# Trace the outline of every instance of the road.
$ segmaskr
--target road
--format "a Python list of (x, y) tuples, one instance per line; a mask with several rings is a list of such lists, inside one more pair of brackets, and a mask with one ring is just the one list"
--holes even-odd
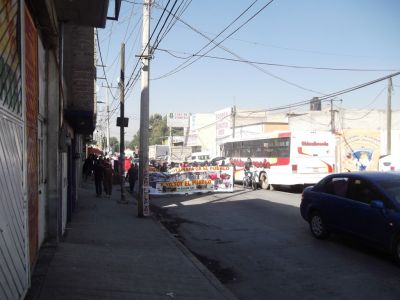
[(249, 190), (236, 189), (233, 194), (214, 194), (152, 198), (153, 209), (166, 227), (178, 237), (239, 299), (396, 299), (400, 299), (400, 268), (385, 254), (377, 251), (347, 237), (333, 235), (329, 240), (321, 241), (312, 237), (308, 225), (300, 216), (299, 209), (301, 194), (281, 191)]

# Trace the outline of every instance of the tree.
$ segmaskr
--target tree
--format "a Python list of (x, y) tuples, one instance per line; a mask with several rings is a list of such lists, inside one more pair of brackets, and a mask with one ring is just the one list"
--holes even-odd
[[(169, 137), (169, 129), (167, 125), (167, 116), (161, 117), (163, 116), (157, 113), (149, 117), (149, 145), (153, 145), (160, 144)], [(140, 139), (140, 131), (139, 129), (133, 137), (132, 141), (128, 145), (129, 148), (134, 149), (135, 147), (139, 147)], [(176, 136), (176, 135), (180, 136), (184, 135), (183, 128), (173, 128), (172, 134)]]
[(161, 144), (163, 140), (167, 138), (168, 134), (167, 119), (165, 115), (164, 119), (160, 114), (155, 114), (150, 117), (150, 118), (149, 122), (151, 130), (149, 136), (149, 145)]
[(140, 135), (139, 130), (133, 137), (133, 139), (129, 142), (128, 147), (131, 149), (135, 149), (135, 147), (139, 147), (140, 139)]

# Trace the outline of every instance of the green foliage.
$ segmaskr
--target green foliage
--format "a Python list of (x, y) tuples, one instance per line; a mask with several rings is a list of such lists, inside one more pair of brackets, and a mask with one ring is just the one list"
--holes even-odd
[[(167, 116), (161, 117), (163, 116), (157, 113), (150, 116), (149, 121), (149, 128), (150, 126), (149, 135), (149, 145), (158, 145), (163, 143), (163, 141), (167, 140), (169, 135), (169, 129), (167, 126)], [(127, 147), (134, 149), (135, 147), (139, 147), (140, 141), (140, 131), (139, 129), (135, 135), (134, 135), (132, 140), (128, 144), (127, 142)], [(172, 134), (176, 136), (180, 136), (184, 135), (183, 128), (173, 128)]]
[(140, 135), (139, 130), (133, 137), (133, 138), (127, 145), (127, 147), (131, 149), (135, 149), (135, 147), (139, 147), (140, 139)]
[[(169, 134), (169, 129), (167, 126), (167, 118), (166, 116), (162, 117), (163, 116), (157, 113), (155, 114), (150, 116), (149, 121), (150, 128), (149, 135), (149, 145), (162, 144), (163, 141), (168, 138)], [(138, 132), (134, 135), (132, 141), (128, 144), (129, 148), (133, 149), (137, 146), (139, 146), (140, 140), (140, 132), (138, 129)]]
[(150, 118), (149, 122), (151, 130), (149, 134), (149, 145), (153, 145), (160, 144), (166, 139), (169, 133), (169, 130), (167, 126), (167, 119), (165, 115), (164, 119), (160, 114), (155, 114), (150, 117)]

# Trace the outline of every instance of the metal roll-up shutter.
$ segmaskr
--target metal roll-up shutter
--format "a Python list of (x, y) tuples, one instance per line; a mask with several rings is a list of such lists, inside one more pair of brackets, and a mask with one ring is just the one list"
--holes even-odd
[(27, 246), (27, 207), (24, 202), (24, 167), (23, 163), (24, 155), (24, 127), (22, 105), (21, 47), (20, 22), (20, 0), (0, 0), (0, 299), (19, 299), (23, 298), (28, 287), (28, 280), (29, 272)]

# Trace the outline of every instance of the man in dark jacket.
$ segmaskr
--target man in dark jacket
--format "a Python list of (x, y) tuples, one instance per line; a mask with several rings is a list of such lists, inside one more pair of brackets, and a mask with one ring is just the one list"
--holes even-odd
[(126, 177), (129, 181), (129, 185), (130, 191), (132, 194), (134, 190), (134, 186), (138, 175), (138, 171), (136, 166), (133, 164), (131, 164), (126, 176)]
[(104, 163), (104, 174), (103, 178), (104, 188), (106, 195), (106, 196), (111, 197), (112, 191), (113, 175), (113, 171), (110, 164), (109, 159), (106, 159)]
[(102, 158), (98, 158), (100, 159), (95, 161), (94, 170), (95, 186), (96, 190), (96, 194), (99, 198), (102, 194), (102, 188), (104, 172), (103, 160)]

